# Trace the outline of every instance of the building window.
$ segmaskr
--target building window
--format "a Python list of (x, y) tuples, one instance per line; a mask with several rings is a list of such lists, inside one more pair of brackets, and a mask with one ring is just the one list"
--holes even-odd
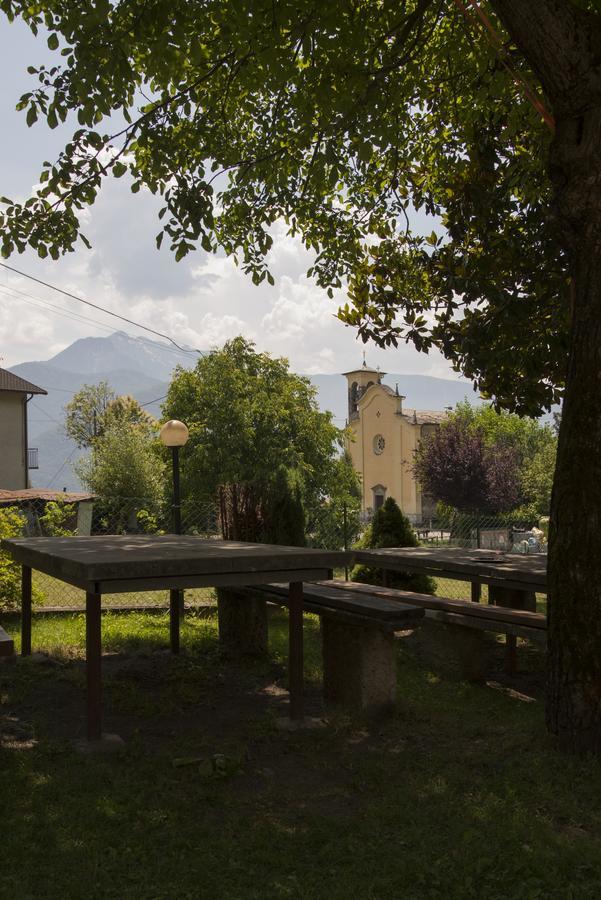
[(385, 446), (385, 439), (381, 434), (377, 434), (374, 438), (373, 443), (373, 450), (376, 455), (379, 455), (383, 453)]

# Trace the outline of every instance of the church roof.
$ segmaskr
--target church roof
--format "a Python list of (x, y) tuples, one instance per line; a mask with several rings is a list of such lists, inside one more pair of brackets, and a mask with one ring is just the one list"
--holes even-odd
[(353, 374), (361, 372), (366, 373), (371, 373), (376, 374), (382, 376), (386, 374), (379, 369), (367, 366), (365, 362), (361, 366), (347, 372), (341, 374), (344, 376), (347, 376)]
[(405, 408), (404, 407), (402, 415), (418, 425), (435, 424), (439, 424), (447, 418), (448, 414), (446, 411), (426, 410), (417, 410)]

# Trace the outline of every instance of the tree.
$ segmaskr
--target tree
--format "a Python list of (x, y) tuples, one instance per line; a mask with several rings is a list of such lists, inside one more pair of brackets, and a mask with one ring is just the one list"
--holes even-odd
[[(19, 101), (31, 126), (41, 115), (52, 128), (76, 108), (80, 126), (55, 165), (44, 166), (39, 193), (23, 203), (7, 201), (0, 225), (4, 255), (33, 246), (42, 257), (72, 249), (79, 235), (78, 211), (94, 201), (105, 176), (131, 174), (134, 192), (144, 185), (165, 198), (163, 231), (178, 259), (199, 245), (236, 255), (255, 281), (271, 277), (264, 260), (271, 245), (270, 227), (279, 217), (317, 253), (312, 275), (328, 291), (349, 283), (349, 302), (340, 313), (343, 320), (384, 345), (408, 338), (421, 350), (435, 345), (500, 406), (536, 415), (565, 393), (552, 504), (549, 557), (549, 726), (566, 748), (601, 751), (601, 545), (598, 447), (601, 443), (601, 402), (597, 374), (601, 367), (601, 72), (598, 61), (601, 15), (597, 0), (489, 0), (490, 17), (476, 0), (413, 0), (351, 4), (218, 0), (148, 4), (142, 0), (69, 4), (0, 0), (7, 17), (20, 16), (35, 30), (44, 23), (50, 48), (60, 49), (62, 66), (32, 70), (40, 82)], [(410, 227), (414, 207), (440, 218), (446, 233), (423, 235)], [(96, 127), (118, 109), (127, 123), (114, 135), (103, 135)], [(152, 91), (147, 106), (134, 110), (142, 88)]]
[(152, 430), (156, 425), (156, 420), (132, 395), (119, 395), (110, 400), (106, 407), (101, 424), (101, 431), (111, 428), (122, 428), (134, 425), (148, 428)]
[(482, 433), (458, 421), (451, 421), (442, 425), (420, 445), (415, 455), (414, 472), (424, 492), (439, 501), (460, 511), (498, 513), (514, 508), (520, 500), (517, 454), (511, 447), (487, 447)]
[(127, 427), (110, 427), (94, 440), (92, 452), (77, 462), (74, 467), (78, 476), (86, 487), (99, 496), (99, 506), (103, 508), (111, 523), (110, 528), (118, 530), (137, 530), (137, 513), (146, 506), (155, 511), (163, 499), (165, 482), (164, 465), (151, 431), (145, 426), (131, 425)]
[[(420, 446), (416, 453), (414, 470), (424, 492), (459, 511), (495, 514), (515, 511), (519, 518), (528, 519), (548, 514), (556, 441), (550, 427), (533, 420), (498, 411), (487, 405), (476, 407), (466, 401), (460, 403), (433, 435)], [(542, 473), (546, 466), (547, 478)]]
[(290, 373), (287, 360), (256, 352), (252, 343), (239, 336), (198, 361), (194, 370), (176, 369), (163, 409), (166, 416), (183, 420), (190, 430), (190, 439), (181, 458), (182, 491), (184, 516), (191, 518), (198, 503), (219, 499), (228, 537), (258, 540), (266, 530), (273, 538), (273, 527), (268, 507), (281, 492), (284, 482), (290, 486), (290, 500), (297, 496), (308, 511), (315, 508), (336, 491), (340, 476), (342, 432), (333, 425), (329, 413), (320, 412), (315, 398), (316, 392), (309, 379)]
[(110, 403), (116, 399), (116, 395), (106, 381), (102, 381), (94, 385), (84, 384), (82, 388), (76, 393), (65, 407), (65, 429), (68, 436), (80, 447), (90, 447), (103, 428), (104, 418)]
[(93, 385), (84, 384), (80, 390), (76, 392), (66, 406), (65, 431), (81, 447), (91, 447), (97, 437), (101, 436), (109, 427), (125, 427), (131, 425), (142, 425), (152, 427), (155, 423), (153, 416), (144, 409), (135, 398), (129, 395), (117, 395), (105, 380)]
[[(387, 547), (418, 547), (418, 541), (409, 521), (393, 498), (388, 496), (383, 505), (374, 514), (372, 520), (358, 546), (363, 549), (377, 549)], [(380, 585), (385, 583), (391, 587), (414, 592), (435, 594), (436, 582), (427, 575), (400, 572), (384, 572), (384, 570), (359, 564), (352, 570), (351, 579), (357, 582)]]

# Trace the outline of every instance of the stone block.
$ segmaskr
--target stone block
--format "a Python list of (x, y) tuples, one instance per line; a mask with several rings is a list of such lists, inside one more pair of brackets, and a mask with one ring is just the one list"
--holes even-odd
[(236, 656), (247, 656), (260, 657), (268, 654), (268, 636), (267, 605), (265, 599), (250, 597), (234, 590), (220, 588), (217, 592), (218, 622), (220, 644), (227, 653)]
[(485, 681), (488, 671), (490, 638), (485, 631), (454, 624), (448, 624), (426, 620), (415, 636), (422, 661), (447, 675), (471, 682), (478, 683)]
[(393, 633), (375, 625), (355, 624), (339, 621), (324, 614), (321, 618), (324, 699), (327, 703), (372, 716), (382, 715), (390, 711), (395, 704), (397, 693), (396, 650)]

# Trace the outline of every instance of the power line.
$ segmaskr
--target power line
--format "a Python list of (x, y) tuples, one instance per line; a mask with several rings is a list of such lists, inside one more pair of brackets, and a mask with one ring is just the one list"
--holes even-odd
[(53, 417), (48, 413), (34, 401), (30, 401), (32, 405), (48, 419), (52, 422), (62, 427), (63, 423)]
[[(0, 293), (12, 300), (16, 299), (40, 309), (45, 312), (53, 310), (59, 315), (76, 322), (89, 322), (109, 333), (114, 333), (114, 327), (89, 317), (81, 315), (70, 310), (65, 310), (46, 300), (8, 285), (0, 287)], [(180, 351), (168, 345), (152, 341), (153, 348), (180, 357)], [(142, 337), (133, 335), (121, 331), (117, 333), (125, 334), (132, 340), (143, 344), (150, 341)], [(13, 296), (14, 292), (20, 296)], [(53, 390), (65, 390), (56, 388)]]
[(71, 459), (74, 454), (79, 448), (75, 447), (61, 465), (49, 481), (47, 486), (49, 489), (54, 481), (62, 471), (67, 464)]
[(52, 284), (8, 265), (0, 262), (0, 266), (14, 273), (31, 280), (48, 288), (106, 314), (112, 316), (162, 338), (168, 341), (176, 347), (179, 351), (186, 353), (196, 353), (200, 355), (204, 355), (202, 351), (196, 348), (187, 349), (178, 344), (175, 340), (168, 335), (157, 331), (130, 319), (82, 298)]
[(167, 398), (166, 397), (169, 395), (165, 395), (156, 399), (140, 404), (141, 407), (144, 407), (160, 401)]

